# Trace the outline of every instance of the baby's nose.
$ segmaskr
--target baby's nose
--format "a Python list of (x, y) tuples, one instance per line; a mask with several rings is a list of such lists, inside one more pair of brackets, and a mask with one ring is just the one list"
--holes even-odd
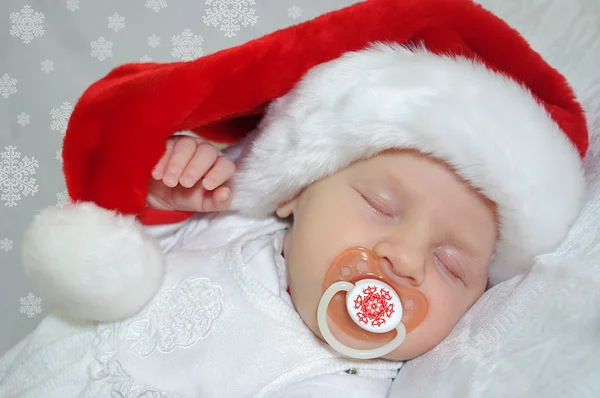
[(407, 244), (399, 245), (393, 245), (387, 242), (383, 242), (374, 247), (373, 251), (380, 259), (382, 267), (388, 278), (393, 281), (402, 283), (410, 282), (413, 286), (418, 286), (423, 283), (425, 276), (425, 257), (419, 248)]

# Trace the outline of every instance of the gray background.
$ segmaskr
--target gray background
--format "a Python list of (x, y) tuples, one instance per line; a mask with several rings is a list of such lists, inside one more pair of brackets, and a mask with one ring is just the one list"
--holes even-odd
[[(20, 237), (36, 211), (51, 205), (63, 206), (67, 201), (64, 181), (61, 172), (60, 150), (66, 122), (76, 100), (87, 87), (117, 65), (142, 60), (164, 62), (193, 58), (239, 44), (281, 28), (313, 18), (327, 11), (341, 8), (358, 1), (348, 0), (243, 0), (225, 1), (226, 15), (236, 3), (247, 10), (245, 20), (227, 24), (225, 20), (214, 23), (207, 17), (222, 1), (214, 0), (3, 0), (0, 9), (0, 223), (0, 356), (37, 325), (48, 310), (24, 275), (20, 263)], [(192, 44), (184, 47), (178, 44), (188, 37)]]

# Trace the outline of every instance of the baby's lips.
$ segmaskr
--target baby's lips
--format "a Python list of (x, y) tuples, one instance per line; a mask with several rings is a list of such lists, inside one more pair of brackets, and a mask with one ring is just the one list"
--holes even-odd
[[(326, 275), (323, 286), (323, 292), (332, 284), (338, 281), (347, 281), (353, 283), (363, 279), (378, 279), (390, 285), (398, 294), (402, 303), (403, 311), (402, 321), (408, 333), (415, 329), (426, 317), (428, 309), (428, 302), (426, 296), (418, 289), (393, 282), (384, 276), (387, 275), (382, 268), (380, 260), (371, 250), (359, 247), (354, 247), (344, 251), (334, 259)], [(331, 320), (349, 333), (357, 337), (377, 341), (387, 341), (392, 339), (396, 332), (374, 333), (360, 329), (352, 320), (345, 309), (345, 292), (336, 293), (329, 307), (328, 315)]]

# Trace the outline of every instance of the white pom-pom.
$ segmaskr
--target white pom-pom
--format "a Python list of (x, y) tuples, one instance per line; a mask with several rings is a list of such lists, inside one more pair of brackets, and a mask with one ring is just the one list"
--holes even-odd
[(84, 202), (67, 205), (63, 208), (48, 208), (39, 213), (24, 234), (22, 246), (22, 261), (27, 275), (33, 280), (41, 296), (51, 304), (55, 310), (68, 316), (80, 319), (99, 321), (116, 321), (133, 315), (145, 306), (154, 295), (163, 280), (164, 259), (159, 247), (152, 237), (145, 232), (134, 216), (124, 216), (99, 207), (92, 203)]

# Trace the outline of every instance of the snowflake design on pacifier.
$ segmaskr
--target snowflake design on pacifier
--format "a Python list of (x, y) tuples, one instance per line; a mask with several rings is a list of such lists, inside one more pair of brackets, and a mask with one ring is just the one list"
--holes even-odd
[(362, 294), (358, 294), (353, 301), (357, 319), (361, 323), (375, 327), (380, 327), (386, 323), (395, 312), (395, 305), (392, 301), (392, 297), (389, 290), (382, 287), (378, 289), (375, 285), (370, 285), (362, 289)]
[[(366, 359), (376, 358), (387, 354), (403, 343), (407, 331), (401, 321), (403, 309), (399, 296), (393, 288), (382, 281), (374, 279), (363, 279), (354, 284), (346, 281), (339, 281), (334, 283), (326, 290), (321, 299), (317, 313), (318, 325), (323, 337), (332, 348), (345, 355), (353, 358)], [(376, 333), (384, 333), (396, 329), (396, 336), (385, 344), (377, 348), (363, 350), (350, 347), (342, 343), (332, 334), (327, 322), (327, 309), (332, 298), (340, 291), (346, 292), (345, 303), (347, 313), (355, 324), (365, 330)]]
[(381, 281), (373, 279), (366, 279), (357, 282), (354, 286), (348, 293), (346, 297), (346, 305), (348, 313), (354, 322), (360, 327), (365, 330), (376, 333), (385, 333), (395, 328), (401, 322), (402, 314), (402, 306), (398, 294), (388, 285)]

